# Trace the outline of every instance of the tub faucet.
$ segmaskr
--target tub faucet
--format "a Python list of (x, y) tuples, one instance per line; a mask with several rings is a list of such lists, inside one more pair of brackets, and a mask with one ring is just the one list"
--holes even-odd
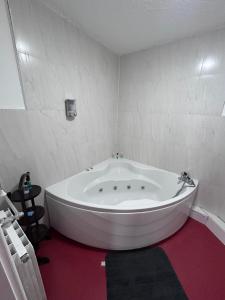
[(182, 182), (185, 184), (187, 184), (192, 187), (195, 187), (196, 186), (194, 182), (194, 181), (186, 171), (185, 171), (181, 173), (180, 177), (178, 177), (178, 184)]
[(182, 182), (183, 182), (182, 186), (181, 187), (172, 198), (176, 197), (177, 196), (182, 192), (185, 187), (194, 187), (197, 185), (194, 182), (194, 181), (187, 172), (186, 173), (185, 171), (181, 173), (180, 177), (178, 177), (178, 184)]
[(119, 152), (115, 153), (113, 151), (112, 156), (112, 158), (119, 159), (119, 158), (123, 158), (123, 153), (121, 152), (120, 154)]

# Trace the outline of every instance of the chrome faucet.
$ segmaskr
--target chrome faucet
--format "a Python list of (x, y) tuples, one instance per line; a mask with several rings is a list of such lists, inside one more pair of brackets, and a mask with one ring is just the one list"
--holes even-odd
[(194, 182), (194, 181), (187, 172), (186, 173), (185, 171), (181, 173), (180, 177), (178, 177), (178, 184), (182, 182), (183, 182), (182, 186), (181, 187), (176, 193), (173, 197), (173, 198), (179, 195), (185, 187), (194, 187), (197, 185)]
[(188, 173), (184, 171), (184, 172), (181, 173), (180, 177), (178, 177), (178, 184), (182, 182), (184, 182), (184, 184), (188, 184), (189, 186), (194, 187), (196, 186), (193, 179), (192, 179)]
[(122, 151), (120, 154), (119, 152), (115, 153), (113, 151), (112, 156), (112, 158), (119, 159), (119, 158), (123, 158), (124, 157)]

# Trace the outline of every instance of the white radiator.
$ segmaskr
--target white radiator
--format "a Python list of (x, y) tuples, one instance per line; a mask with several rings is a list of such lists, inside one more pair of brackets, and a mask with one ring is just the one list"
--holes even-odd
[(11, 221), (9, 220), (14, 218), (10, 210), (4, 212), (0, 210), (0, 219), (5, 220), (4, 224), (0, 224), (0, 261), (4, 269), (10, 285), (14, 295), (14, 300), (45, 300), (47, 299), (44, 288), (34, 250), (32, 245), (26, 236), (16, 220)]

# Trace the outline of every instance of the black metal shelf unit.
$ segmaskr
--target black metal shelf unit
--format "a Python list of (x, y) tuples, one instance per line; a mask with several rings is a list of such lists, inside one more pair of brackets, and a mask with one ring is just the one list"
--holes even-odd
[[(25, 227), (25, 231), (29, 239), (35, 248), (38, 248), (39, 244), (39, 242), (45, 239), (49, 239), (50, 237), (49, 231), (48, 227), (43, 224), (39, 224), (39, 220), (44, 216), (45, 212), (45, 210), (43, 206), (35, 205), (35, 203), (34, 198), (38, 196), (41, 192), (41, 187), (37, 185), (32, 185), (30, 192), (28, 194), (24, 194), (22, 190), (17, 190), (12, 193), (10, 198), (12, 202), (20, 202), (24, 213), (24, 216), (19, 220), (20, 225)], [(31, 201), (31, 206), (27, 206), (27, 201)]]

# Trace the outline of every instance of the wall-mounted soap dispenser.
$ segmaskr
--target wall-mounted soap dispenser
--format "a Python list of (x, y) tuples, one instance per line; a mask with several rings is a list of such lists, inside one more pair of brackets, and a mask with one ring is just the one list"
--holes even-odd
[(73, 119), (77, 116), (76, 105), (76, 100), (74, 99), (67, 99), (65, 100), (65, 104), (66, 116), (67, 120), (75, 120)]

